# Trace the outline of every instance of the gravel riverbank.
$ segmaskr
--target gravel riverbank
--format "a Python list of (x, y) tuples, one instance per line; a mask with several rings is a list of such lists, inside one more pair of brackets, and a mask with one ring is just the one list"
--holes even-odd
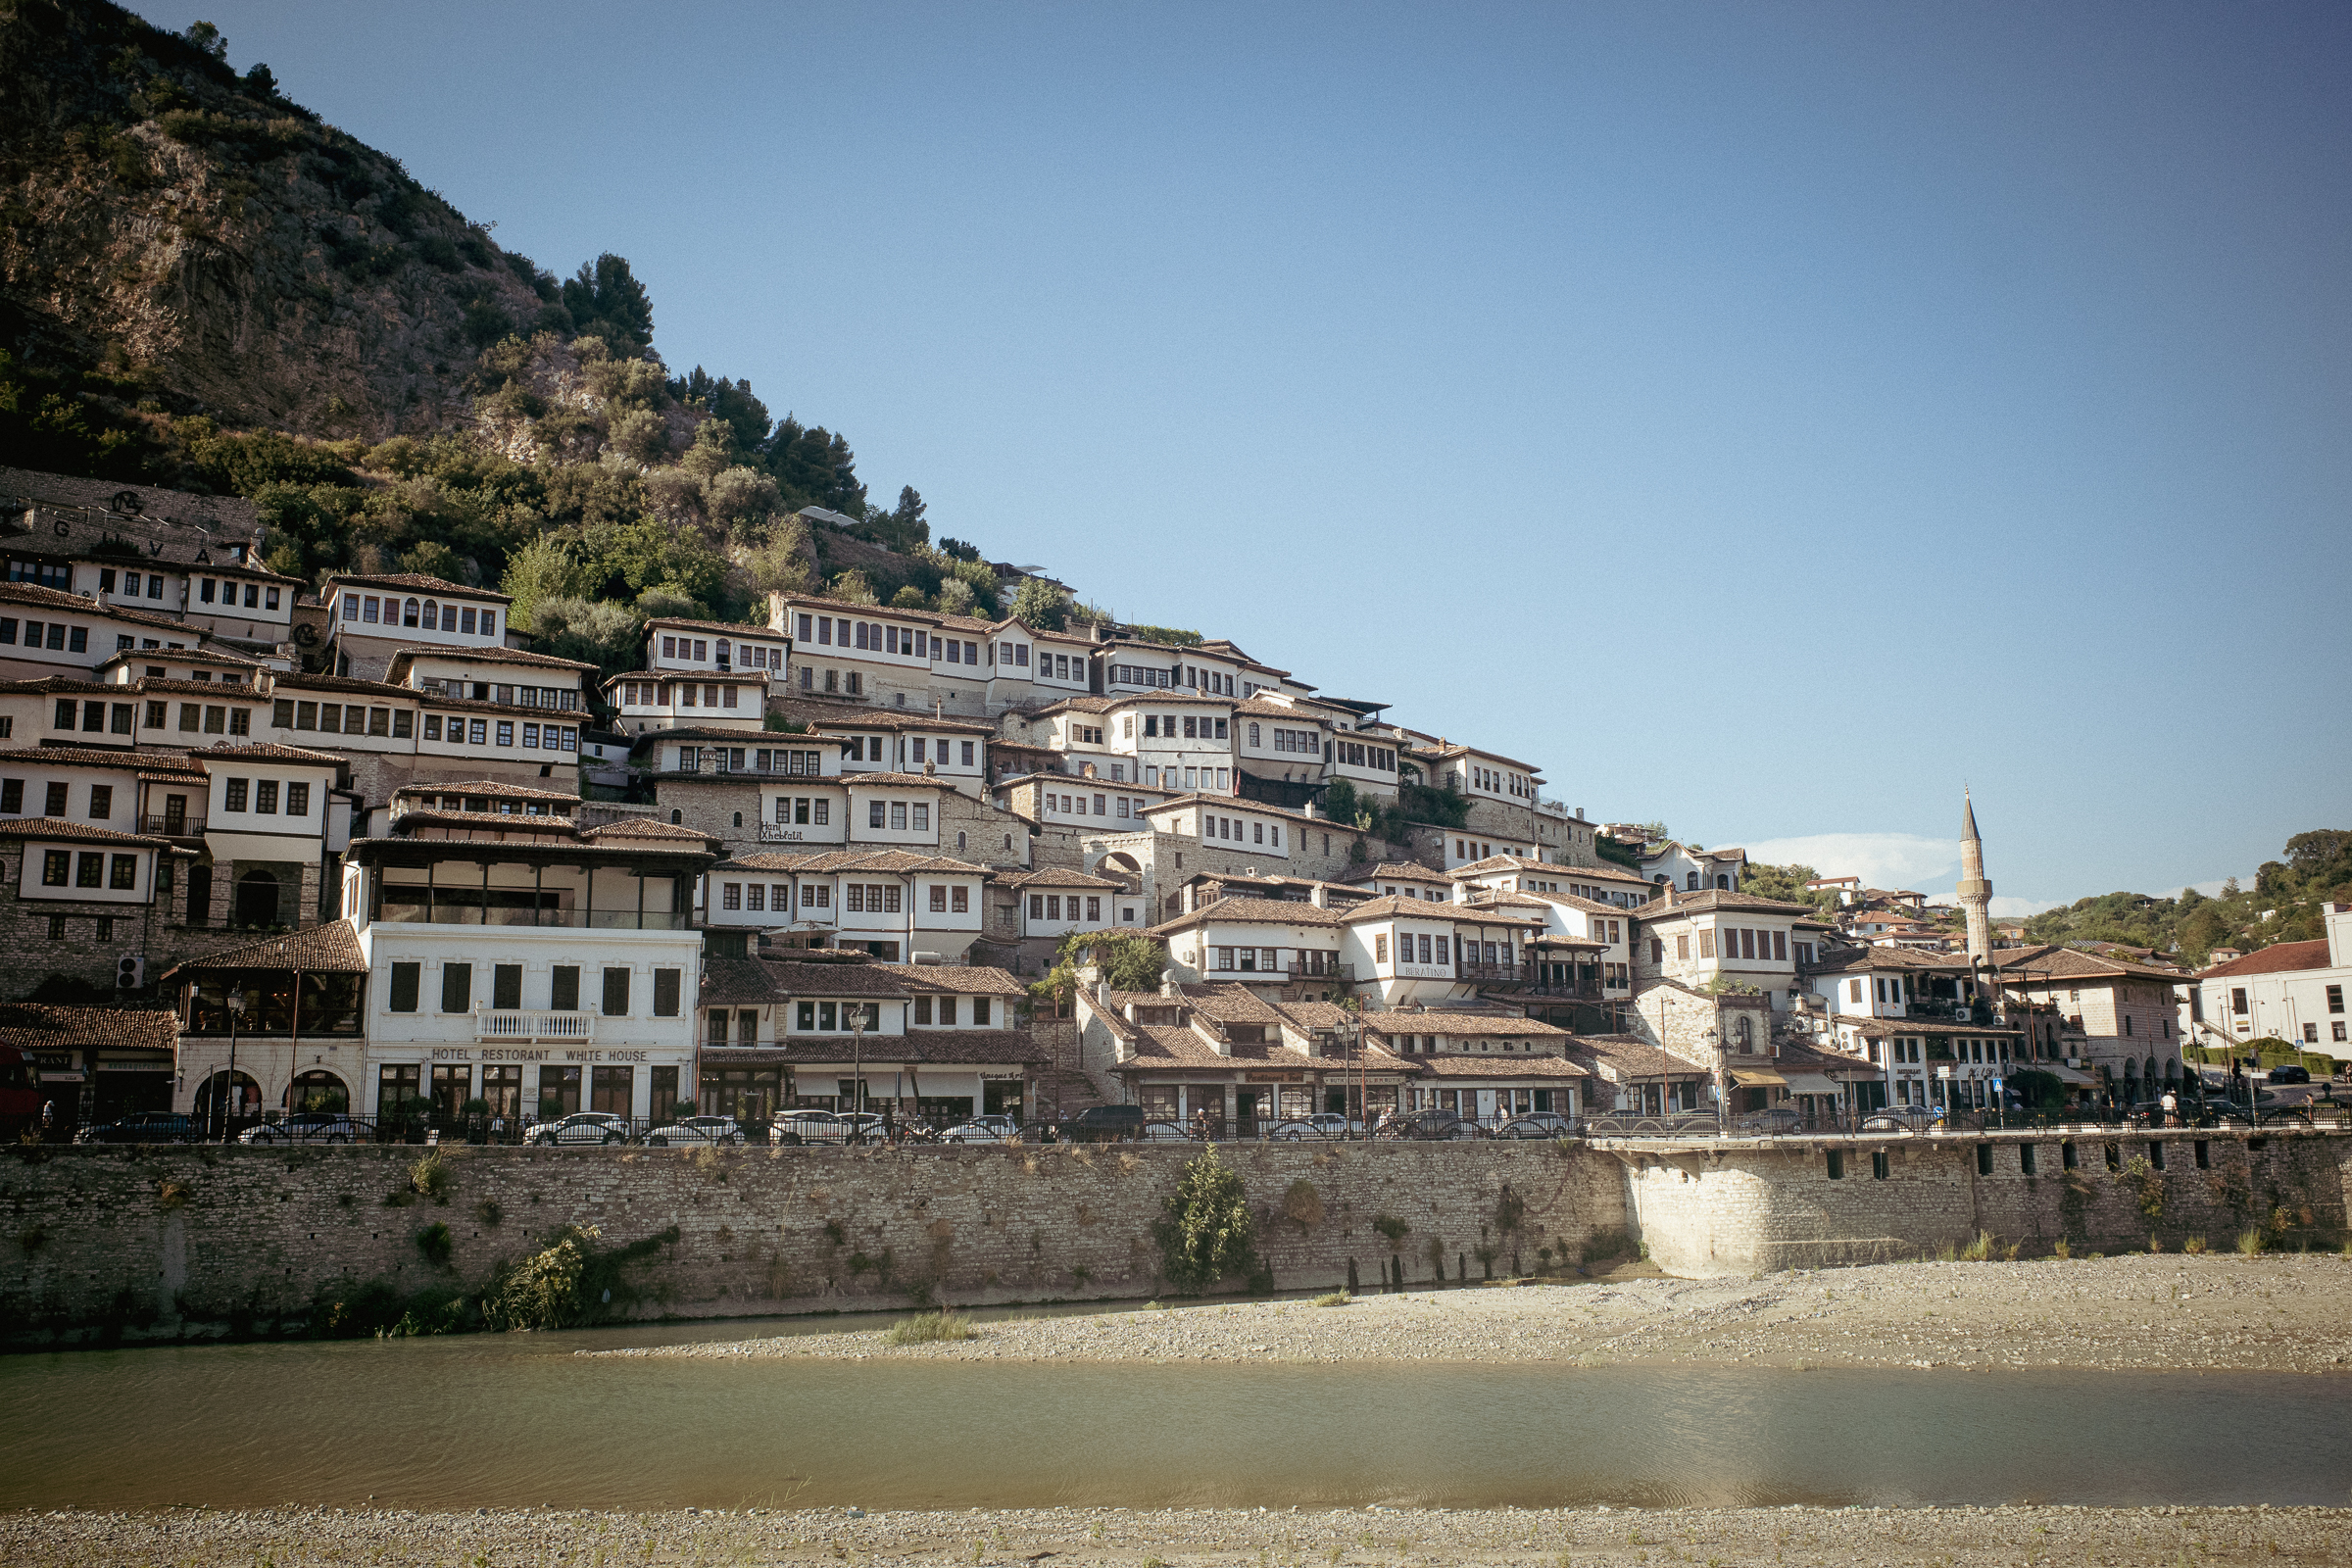
[(974, 1340), (891, 1348), (877, 1329), (592, 1352), (656, 1357), (872, 1357), (1027, 1360), (1563, 1361), (1580, 1364), (1722, 1363), (1803, 1366), (2352, 1371), (2352, 1258), (2331, 1254), (2243, 1256), (2236, 1253), (1974, 1263), (1904, 1263), (1708, 1281), (1646, 1277), (1368, 1296), (1332, 1308), (1301, 1300), (1224, 1302), (978, 1323)]
[(1790, 1564), (1832, 1568), (1896, 1563), (1964, 1568), (2082, 1564), (2341, 1564), (2352, 1530), (2352, 1510), (2173, 1508), (2122, 1510), (2068, 1508), (1825, 1509), (1791, 1508), (1713, 1510), (1340, 1510), (1328, 1512), (1049, 1510), (858, 1514), (845, 1510), (617, 1514), (535, 1509), (444, 1513), (300, 1510), (0, 1514), (0, 1561), (18, 1565), (170, 1564), (174, 1568), (287, 1568), (468, 1564), (570, 1568), (630, 1564), (914, 1563), (995, 1568), (1050, 1562), (1057, 1568), (1398, 1568), (1435, 1563), (1540, 1564), (1546, 1568), (1650, 1568), (1662, 1564)]

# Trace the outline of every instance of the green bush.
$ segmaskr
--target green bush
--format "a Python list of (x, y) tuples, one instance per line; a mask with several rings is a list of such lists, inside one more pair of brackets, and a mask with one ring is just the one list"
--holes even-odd
[(1212, 1147), (1189, 1162), (1153, 1232), (1162, 1253), (1162, 1273), (1169, 1283), (1181, 1289), (1198, 1292), (1229, 1276), (1260, 1274), (1254, 1248), (1254, 1226), (1241, 1177), (1222, 1161)]
[(977, 1332), (966, 1320), (950, 1311), (943, 1310), (918, 1315), (900, 1321), (884, 1335), (884, 1344), (899, 1347), (937, 1343), (959, 1343), (977, 1338)]
[(437, 1267), (448, 1266), (453, 1249), (452, 1237), (447, 1224), (436, 1221), (417, 1232), (415, 1239), (418, 1251), (430, 1265)]

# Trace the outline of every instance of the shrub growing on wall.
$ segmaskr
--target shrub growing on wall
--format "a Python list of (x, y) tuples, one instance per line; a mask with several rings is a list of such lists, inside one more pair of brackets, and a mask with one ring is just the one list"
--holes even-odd
[(1175, 1194), (1166, 1200), (1163, 1218), (1155, 1225), (1154, 1234), (1161, 1250), (1163, 1276), (1173, 1287), (1195, 1293), (1230, 1276), (1255, 1273), (1254, 1226), (1241, 1177), (1221, 1160), (1213, 1147), (1187, 1163)]

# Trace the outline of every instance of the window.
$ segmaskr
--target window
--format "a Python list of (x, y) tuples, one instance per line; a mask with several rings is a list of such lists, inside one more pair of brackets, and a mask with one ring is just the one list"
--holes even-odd
[(69, 852), (59, 851), (46, 851), (43, 856), (42, 886), (64, 887), (70, 883), (71, 856)]
[(92, 820), (104, 820), (112, 815), (112, 786), (94, 785), (90, 787), (89, 815)]
[(513, 1010), (521, 1008), (521, 966), (517, 964), (498, 964), (493, 966), (493, 1007), (502, 1010)]
[(449, 1013), (470, 1011), (470, 991), (471, 963), (444, 962), (441, 1011)]
[(246, 811), (250, 781), (242, 778), (229, 778), (224, 785), (224, 809), (233, 812), (242, 812)]
[(2326, 987), (2327, 1010), (2331, 1014), (2340, 1014), (2345, 1011), (2343, 988), (2339, 983)]
[(1384, 934), (1375, 934), (1375, 961), (1383, 963), (1388, 962), (1389, 951), (1388, 935)]
[(389, 1011), (415, 1013), (418, 1007), (421, 964), (412, 961), (396, 961), (391, 966), (390, 993), (388, 1003)]
[(657, 1017), (672, 1017), (680, 1014), (682, 970), (675, 968), (662, 968), (654, 970), (654, 1012)]
[(630, 971), (627, 967), (608, 967), (603, 972), (603, 1013), (607, 1016), (626, 1016), (629, 1010)]
[(1702, 930), (1698, 933), (1699, 958), (1712, 958), (1715, 955), (1715, 933), (1712, 928)]
[(580, 971), (577, 965), (556, 965), (551, 968), (550, 1011), (577, 1011), (579, 1007), (579, 983)]
[(114, 890), (132, 891), (136, 889), (137, 858), (131, 855), (116, 855), (112, 857), (110, 885)]
[(1872, 1152), (1873, 1176), (1875, 1180), (1886, 1180), (1889, 1176), (1889, 1155), (1884, 1151)]
[(869, 827), (879, 829), (885, 827), (886, 817), (886, 804), (877, 800), (869, 803)]

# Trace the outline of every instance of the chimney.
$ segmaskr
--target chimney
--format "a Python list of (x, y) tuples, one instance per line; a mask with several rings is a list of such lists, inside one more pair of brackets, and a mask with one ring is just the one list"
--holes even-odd
[(1159, 993), (1163, 998), (1174, 999), (1178, 995), (1173, 968), (1161, 971)]
[(1319, 814), (1315, 803), (1309, 800), (1303, 807), (1303, 815), (1310, 820), (1317, 819)]

